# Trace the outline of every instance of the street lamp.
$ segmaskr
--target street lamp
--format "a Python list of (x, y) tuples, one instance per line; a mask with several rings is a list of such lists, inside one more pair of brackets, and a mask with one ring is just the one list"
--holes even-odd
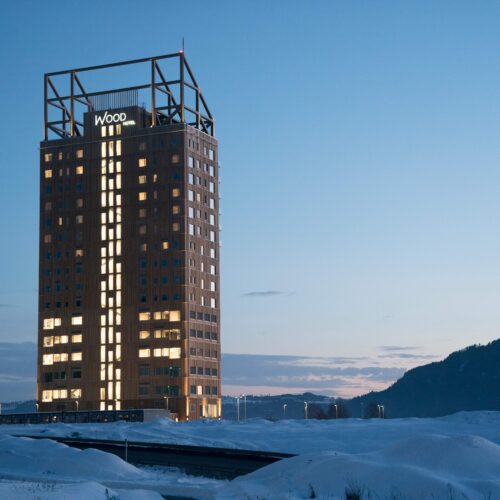
[(335, 419), (338, 419), (338, 405), (336, 404), (333, 405), (335, 409)]
[(164, 400), (165, 398), (166, 409), (167, 413), (169, 410), (169, 402), (168, 404), (169, 399), (168, 396), (163, 396)]
[(240, 418), (239, 401), (239, 396), (236, 396), (237, 408), (237, 421), (240, 422)]
[(377, 405), (378, 409), (378, 414), (379, 418), (385, 418), (385, 413), (384, 405)]
[(35, 403), (36, 405), (36, 410), (38, 414), (39, 411), (39, 403)]
[(283, 417), (285, 420), (286, 416), (286, 412), (287, 404), (285, 404), (287, 403), (283, 404)]
[(246, 396), (247, 395), (243, 394), (244, 402), (244, 418), (245, 422), (247, 418), (247, 401)]
[(305, 419), (307, 420), (308, 418), (308, 402), (304, 402)]
[(79, 401), (77, 400), (75, 400), (76, 408), (77, 413), (79, 410)]

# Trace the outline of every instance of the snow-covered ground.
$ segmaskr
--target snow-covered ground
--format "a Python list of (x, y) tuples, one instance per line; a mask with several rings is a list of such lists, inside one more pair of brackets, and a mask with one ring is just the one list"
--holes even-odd
[[(0, 498), (135, 498), (140, 499), (161, 498), (157, 495), (182, 495), (194, 498), (245, 498), (276, 499), (323, 498), (332, 500), (345, 498), (346, 489), (359, 490), (369, 499), (468, 499), (473, 500), (500, 499), (500, 412), (464, 412), (452, 416), (430, 419), (354, 420), (286, 420), (275, 422), (255, 420), (240, 423), (228, 421), (200, 421), (185, 423), (158, 421), (149, 423), (71, 424), (0, 426)], [(8, 435), (78, 436), (104, 439), (159, 442), (289, 452), (298, 455), (229, 482), (189, 477), (178, 471), (137, 468), (114, 456), (94, 450), (79, 451), (48, 440), (33, 440)]]

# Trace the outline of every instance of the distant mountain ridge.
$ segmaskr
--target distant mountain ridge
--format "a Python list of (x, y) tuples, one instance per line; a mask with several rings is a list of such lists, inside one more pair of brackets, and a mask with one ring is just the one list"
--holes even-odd
[(485, 345), (474, 345), (452, 353), (442, 361), (428, 364), (409, 370), (398, 380), (388, 388), (382, 391), (370, 393), (347, 401), (351, 416), (358, 417), (371, 406), (379, 404), (384, 406), (386, 417), (390, 418), (409, 417), (433, 417), (446, 415), (465, 410), (500, 410), (500, 339)]

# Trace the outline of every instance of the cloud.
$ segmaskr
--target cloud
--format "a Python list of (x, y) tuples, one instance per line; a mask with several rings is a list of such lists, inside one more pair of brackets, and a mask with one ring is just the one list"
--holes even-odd
[(408, 359), (434, 359), (439, 358), (439, 356), (431, 355), (425, 355), (413, 354), (401, 352), (395, 352), (393, 353), (381, 355), (377, 356), (380, 358), (387, 358)]
[[(293, 391), (298, 392), (315, 392), (323, 394), (332, 394), (345, 397), (387, 387), (404, 374), (405, 368), (397, 366), (379, 366), (373, 363), (367, 358), (321, 357), (268, 355), (222, 354), (223, 393), (228, 394), (235, 390), (250, 393), (265, 393), (269, 392), (278, 393), (280, 387), (282, 393)], [(270, 391), (263, 391), (267, 386)]]
[(248, 292), (241, 295), (244, 297), (249, 297), (253, 298), (258, 297), (270, 297), (289, 294), (289, 292), (282, 291), (276, 290), (266, 290), (264, 291), (256, 291)]
[(378, 346), (378, 349), (385, 351), (391, 352), (394, 351), (410, 351), (422, 349), (421, 348), (420, 346)]

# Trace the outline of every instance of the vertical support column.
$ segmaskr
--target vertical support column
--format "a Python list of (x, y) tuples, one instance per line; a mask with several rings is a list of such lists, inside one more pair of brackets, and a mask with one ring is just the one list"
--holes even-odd
[(181, 118), (181, 122), (183, 123), (185, 122), (184, 103), (184, 65), (185, 67), (184, 60), (184, 52), (179, 53), (180, 69), (180, 94)]
[(75, 124), (74, 115), (74, 71), (71, 71), (70, 78), (71, 78), (70, 85), (70, 136), (73, 137), (74, 135)]
[(156, 122), (155, 99), (156, 90), (155, 83), (155, 71), (156, 59), (152, 58), (154, 59), (151, 59), (151, 106), (152, 118), (152, 122), (151, 126), (154, 127)]
[(45, 73), (44, 78), (44, 141), (48, 141), (48, 130), (47, 126), (48, 118), (48, 101), (47, 103), (48, 97), (48, 77)]

